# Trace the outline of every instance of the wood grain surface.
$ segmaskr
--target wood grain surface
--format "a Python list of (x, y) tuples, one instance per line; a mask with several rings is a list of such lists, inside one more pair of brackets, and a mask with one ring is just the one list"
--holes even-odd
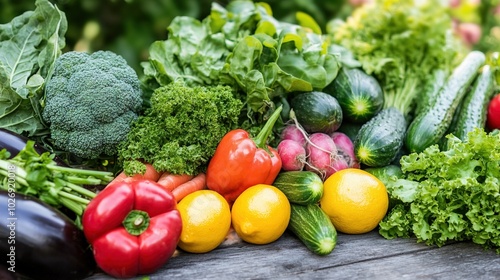
[[(280, 239), (268, 245), (254, 245), (233, 239), (227, 240), (216, 249), (206, 254), (191, 254), (178, 250), (165, 266), (152, 275), (139, 276), (133, 279), (216, 279), (383, 279), (447, 279), (451, 280), (468, 279), (500, 279), (500, 256), (493, 250), (485, 250), (481, 246), (468, 242), (458, 242), (449, 244), (442, 247), (428, 246), (413, 239), (400, 239), (386, 240), (375, 231), (360, 235), (347, 235), (339, 233), (337, 244), (333, 252), (326, 256), (319, 256), (312, 253), (293, 235), (287, 231)], [(87, 280), (114, 279), (102, 273), (97, 273)]]

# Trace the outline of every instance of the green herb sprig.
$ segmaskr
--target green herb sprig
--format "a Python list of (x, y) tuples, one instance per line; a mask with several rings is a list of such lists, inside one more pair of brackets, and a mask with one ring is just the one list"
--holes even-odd
[(54, 160), (55, 154), (49, 152), (39, 153), (35, 150), (34, 141), (29, 140), (24, 149), (19, 152), (15, 157), (10, 158), (10, 154), (6, 149), (0, 150), (0, 188), (6, 190), (14, 188), (17, 193), (33, 196), (56, 208), (66, 208), (72, 211), (76, 216), (76, 223), (79, 224), (80, 218), (91, 199), (95, 197), (96, 193), (84, 187), (91, 185), (92, 186), (105, 185), (114, 179), (113, 173), (104, 171), (89, 170), (60, 166)]

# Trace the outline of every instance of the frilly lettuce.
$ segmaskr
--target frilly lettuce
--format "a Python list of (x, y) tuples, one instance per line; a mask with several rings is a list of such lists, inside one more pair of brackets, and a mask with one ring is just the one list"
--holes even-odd
[(405, 237), (416, 237), (419, 242), (424, 242), (430, 245), (442, 246), (449, 241), (458, 241), (469, 240), (489, 248), (496, 248), (500, 254), (500, 133), (496, 131), (488, 133), (481, 129), (476, 129), (468, 134), (468, 142), (463, 142), (451, 134), (447, 136), (448, 140), (448, 149), (440, 150), (437, 145), (432, 146), (420, 153), (412, 153), (402, 157), (400, 161), (403, 174), (400, 178), (393, 177), (386, 185), (391, 199), (398, 201), (379, 225), (379, 233), (386, 238)]
[(143, 81), (151, 90), (180, 79), (189, 86), (223, 84), (232, 86), (240, 93), (248, 108), (249, 113), (268, 114), (274, 107), (274, 98), (280, 98), (291, 92), (302, 91), (320, 90), (330, 83), (336, 77), (340, 65), (335, 54), (328, 52), (328, 45), (313, 19), (302, 13), (297, 14), (300, 25), (282, 22), (273, 17), (271, 9), (267, 4), (250, 1), (232, 1), (225, 7), (213, 2), (210, 15), (202, 20), (184, 16), (175, 18), (168, 27), (169, 34), (167, 40), (154, 42), (149, 48), (150, 58), (142, 64), (144, 71)]

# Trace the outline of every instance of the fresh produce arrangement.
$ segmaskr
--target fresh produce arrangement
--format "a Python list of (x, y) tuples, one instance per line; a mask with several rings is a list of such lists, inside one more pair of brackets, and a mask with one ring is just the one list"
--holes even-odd
[[(36, 8), (0, 25), (0, 181), (1, 219), (23, 219), (16, 228), (16, 239), (9, 239), (10, 227), (0, 226), (0, 259), (11, 266), (7, 269), (27, 278), (60, 279), (82, 279), (99, 271), (120, 279), (151, 274), (163, 267), (180, 251), (195, 254), (208, 254), (228, 240), (258, 245), (273, 243), (289, 230), (312, 255), (331, 255), (343, 234), (363, 234), (376, 230), (385, 239), (416, 237), (417, 241), (439, 246), (456, 241), (469, 241), (500, 252), (500, 181), (500, 54), (473, 49), (455, 27), (450, 5), (435, 1), (402, 1), (376, 0), (354, 7), (347, 19), (333, 18), (322, 27), (311, 15), (297, 10), (294, 22), (276, 18), (269, 3), (246, 0), (229, 1), (225, 6), (213, 1), (209, 14), (201, 19), (184, 15), (175, 17), (167, 27), (168, 39), (153, 41), (138, 73), (122, 56), (110, 50), (82, 51), (66, 50), (65, 35), (69, 25), (64, 12), (47, 0), (36, 0)], [(32, 228), (45, 224), (38, 233), (52, 242), (36, 245), (38, 258), (23, 254), (35, 240)]]

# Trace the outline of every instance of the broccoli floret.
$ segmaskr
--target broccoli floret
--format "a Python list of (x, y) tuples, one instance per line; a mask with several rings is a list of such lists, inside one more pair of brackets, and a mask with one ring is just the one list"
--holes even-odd
[(117, 147), (120, 142), (125, 140), (131, 124), (138, 116), (142, 103), (142, 95), (139, 78), (136, 73), (127, 63), (124, 58), (110, 51), (100, 51), (90, 54), (82, 52), (71, 51), (59, 56), (55, 62), (53, 76), (47, 81), (45, 90), (46, 102), (43, 111), (43, 118), (50, 126), (51, 136), (55, 147), (71, 153), (82, 158), (95, 159), (104, 155), (112, 156), (117, 154)]

